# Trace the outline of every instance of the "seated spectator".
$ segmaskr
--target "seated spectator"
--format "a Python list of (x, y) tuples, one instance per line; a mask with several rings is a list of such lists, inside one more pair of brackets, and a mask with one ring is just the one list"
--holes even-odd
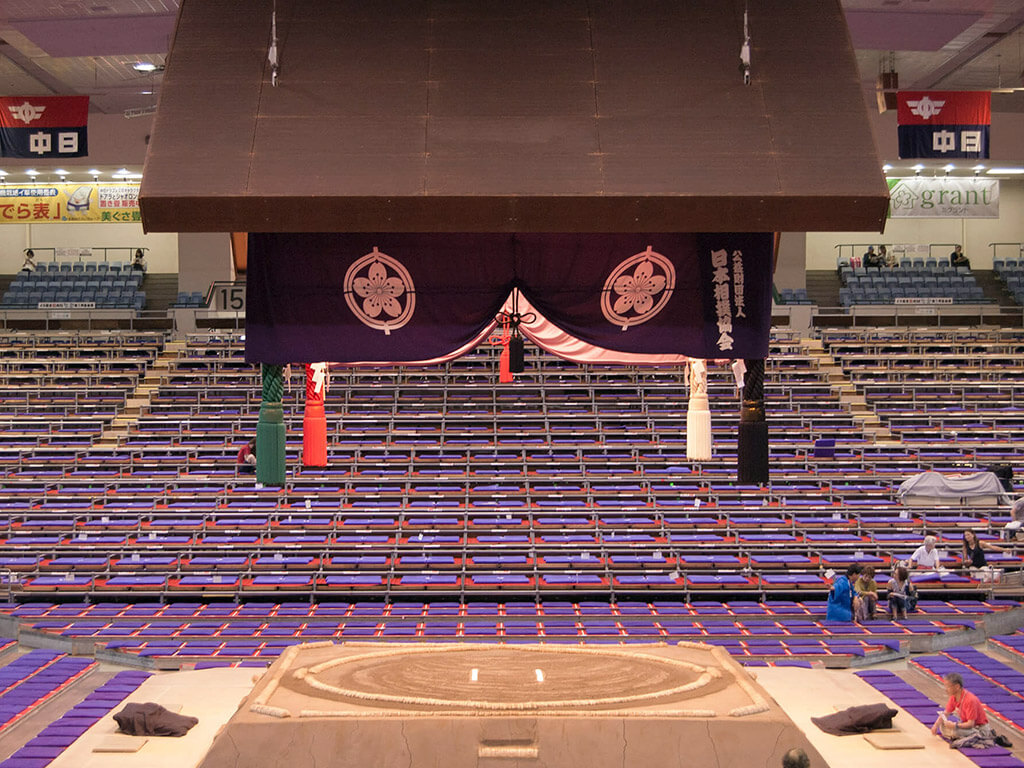
[(145, 273), (147, 268), (146, 262), (144, 256), (143, 250), (140, 248), (135, 251), (134, 258), (131, 265), (131, 269), (140, 271)]
[(962, 558), (962, 565), (968, 569), (972, 578), (987, 581), (995, 580), (996, 571), (988, 565), (985, 555), (985, 550), (994, 551), (1004, 551), (1001, 547), (979, 540), (974, 531), (968, 530), (963, 533)]
[(895, 254), (889, 254), (886, 245), (883, 244), (878, 247), (878, 260), (880, 261), (880, 265), (888, 268), (892, 268), (896, 266), (897, 262)]
[(951, 265), (955, 267), (960, 266), (964, 266), (970, 269), (970, 261), (963, 253), (961, 244), (956, 244), (950, 256)]
[(939, 552), (936, 547), (937, 538), (934, 536), (929, 535), (924, 538), (923, 544), (910, 556), (910, 568), (915, 569), (919, 568), (931, 571), (937, 571), (941, 569), (941, 557)]
[(854, 563), (849, 566), (845, 574), (840, 574), (834, 578), (832, 587), (828, 595), (826, 619), (836, 621), (844, 621), (848, 622), (853, 620), (854, 602), (854, 597), (852, 585), (852, 580), (858, 576), (862, 569), (861, 565)]
[(252, 439), (240, 449), (236, 460), (236, 464), (239, 471), (246, 472), (255, 472), (257, 462), (256, 451), (256, 440)]
[[(937, 735), (941, 732), (942, 737), (948, 740), (951, 746), (958, 749), (969, 747), (985, 748), (993, 746), (995, 741), (995, 734), (988, 720), (983, 706), (977, 696), (967, 691), (964, 687), (962, 676), (957, 673), (947, 673), (942, 680), (949, 698), (944, 711), (931, 728), (932, 733)], [(949, 717), (955, 713), (956, 719)]]
[(875, 251), (874, 246), (869, 246), (863, 257), (863, 263), (866, 268), (875, 268), (880, 270), (884, 263), (880, 256)]
[(25, 259), (20, 271), (29, 274), (33, 273), (36, 269), (35, 257), (33, 249), (28, 249), (25, 253)]
[(1004, 527), (1002, 537), (1008, 540), (1012, 540), (1020, 535), (1024, 526), (1024, 496), (1014, 502), (1011, 508), (1011, 514), (1012, 520)]
[(878, 602), (878, 587), (874, 577), (875, 573), (874, 567), (869, 565), (865, 567), (854, 583), (855, 601), (855, 619), (859, 622), (874, 619)]
[(894, 571), (893, 576), (887, 584), (888, 594), (888, 609), (891, 620), (906, 619), (908, 610), (912, 611), (916, 608), (917, 596), (916, 589), (910, 581), (908, 569), (903, 566), (897, 566)]

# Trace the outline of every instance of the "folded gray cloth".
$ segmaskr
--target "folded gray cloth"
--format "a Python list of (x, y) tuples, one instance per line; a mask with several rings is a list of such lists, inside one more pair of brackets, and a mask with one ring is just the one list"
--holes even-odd
[(891, 728), (893, 718), (898, 714), (898, 710), (891, 708), (884, 704), (875, 704), (854, 706), (831, 715), (811, 719), (812, 722), (825, 732), (838, 736), (869, 732), (875, 730)]
[(147, 702), (145, 703), (130, 703), (113, 716), (121, 732), (131, 735), (148, 736), (182, 736), (198, 723), (198, 718), (172, 713), (157, 703)]

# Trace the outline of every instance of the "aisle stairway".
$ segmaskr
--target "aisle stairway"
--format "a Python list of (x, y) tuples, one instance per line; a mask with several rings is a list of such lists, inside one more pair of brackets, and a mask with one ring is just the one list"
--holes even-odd
[(141, 289), (146, 293), (146, 304), (145, 309), (151, 311), (165, 311), (176, 301), (178, 289), (178, 275), (174, 273), (157, 273), (145, 275)]
[(806, 270), (806, 286), (808, 295), (812, 303), (820, 307), (834, 308), (840, 306), (840, 297), (839, 293), (840, 285), (838, 274), (835, 270)]
[(124, 411), (116, 416), (97, 441), (96, 446), (118, 446), (122, 439), (126, 438), (140, 414), (149, 409), (152, 396), (158, 389), (162, 378), (168, 374), (171, 364), (179, 358), (186, 345), (185, 341), (168, 341), (135, 389), (128, 397)]
[(833, 394), (863, 428), (864, 436), (871, 439), (876, 446), (887, 444), (897, 446), (901, 443), (883, 424), (862, 393), (858, 391), (837, 361), (825, 350), (820, 339), (802, 339), (803, 351), (817, 361), (816, 369), (828, 372), (828, 380)]

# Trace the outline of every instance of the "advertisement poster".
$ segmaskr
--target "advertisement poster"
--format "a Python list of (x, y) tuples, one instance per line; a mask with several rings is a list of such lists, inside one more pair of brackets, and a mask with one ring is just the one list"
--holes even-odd
[(0, 223), (13, 224), (65, 222), (127, 223), (142, 222), (138, 202), (138, 184), (91, 182), (82, 184), (66, 183), (50, 185), (36, 184), (22, 185), (0, 184)]

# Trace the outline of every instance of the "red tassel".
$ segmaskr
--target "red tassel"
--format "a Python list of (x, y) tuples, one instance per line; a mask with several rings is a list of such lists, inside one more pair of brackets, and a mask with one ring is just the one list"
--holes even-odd
[(510, 368), (510, 356), (507, 337), (504, 341), (503, 349), (499, 359), (499, 383), (511, 383), (515, 380)]

